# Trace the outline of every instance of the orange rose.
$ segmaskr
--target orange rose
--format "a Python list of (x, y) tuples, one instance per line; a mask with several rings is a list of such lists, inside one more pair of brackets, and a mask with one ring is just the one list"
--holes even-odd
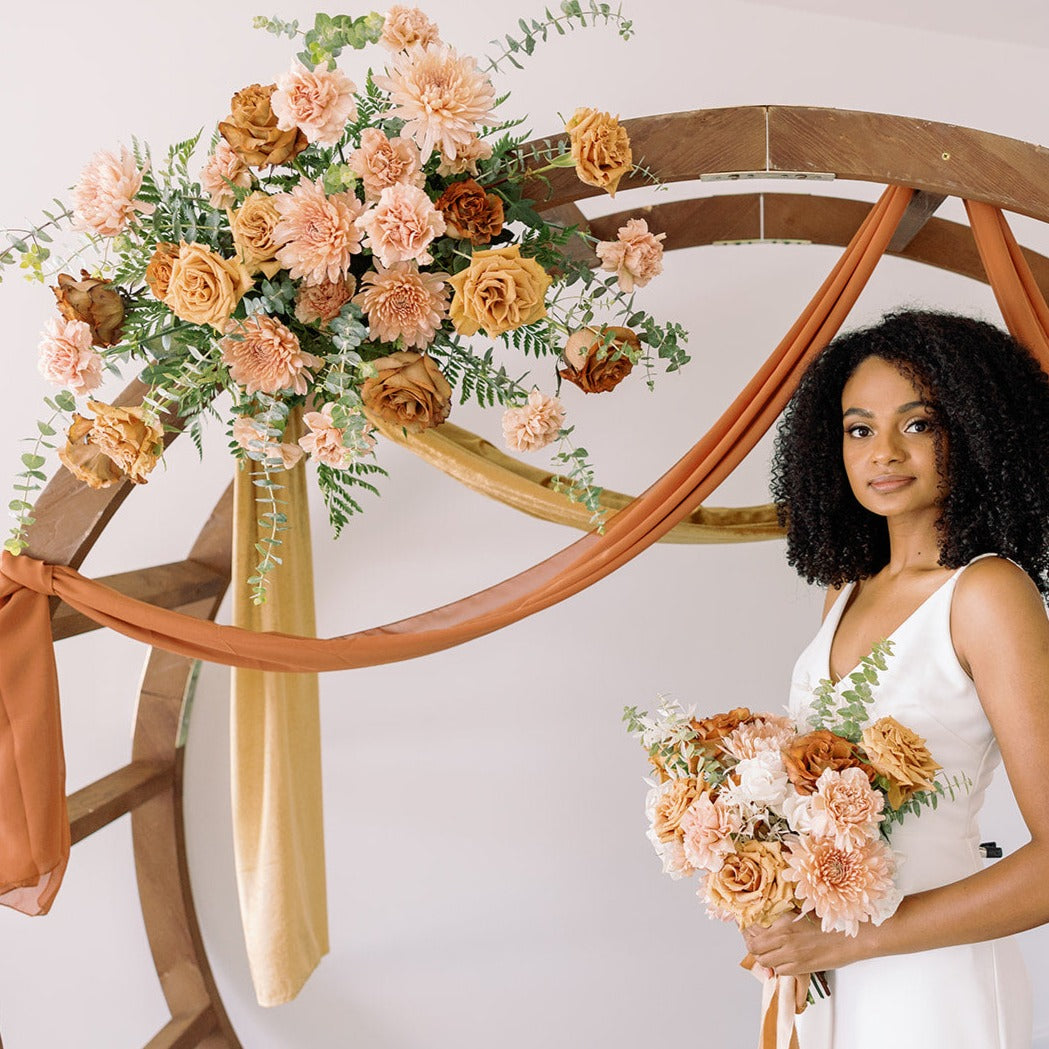
[(449, 279), (454, 294), (449, 310), (453, 325), (459, 333), (469, 336), (483, 329), (488, 336), (493, 337), (546, 317), (545, 295), (553, 280), (535, 259), (522, 257), (517, 244), (474, 252), (469, 266)]
[(780, 916), (796, 908), (792, 883), (783, 877), (787, 865), (782, 853), (782, 843), (750, 840), (737, 845), (737, 850), (726, 855), (724, 864), (720, 870), (709, 875), (706, 885), (706, 898), (712, 909), (722, 917), (735, 920), (741, 929), (756, 924), (768, 927)]
[(113, 346), (120, 341), (125, 313), (124, 300), (108, 280), (91, 278), (87, 270), (81, 270), (81, 277), (79, 281), (64, 273), (58, 276), (58, 286), (52, 288), (60, 311), (67, 320), (79, 320), (89, 324), (93, 345), (103, 347)]
[(827, 730), (818, 730), (796, 738), (792, 744), (782, 752), (784, 764), (789, 778), (799, 793), (808, 795), (816, 792), (816, 782), (827, 768), (837, 771), (854, 767), (861, 768), (872, 782), (876, 771), (857, 756), (855, 745)]
[(584, 183), (603, 189), (613, 198), (621, 178), (632, 169), (632, 153), (627, 133), (614, 116), (588, 108), (579, 108), (565, 126), (570, 137), (571, 153), (579, 179)]
[(436, 209), (442, 212), (446, 223), (446, 230), (449, 236), (469, 240), (475, 245), (487, 244), (502, 231), (504, 219), (503, 203), (499, 195), (487, 193), (474, 179), (467, 179), (450, 184), (435, 204)]
[(196, 324), (207, 324), (222, 332), (244, 294), (252, 286), (253, 281), (239, 258), (227, 259), (199, 243), (181, 243), (177, 258), (173, 262), (164, 302), (180, 319)]
[(158, 242), (145, 272), (145, 279), (152, 293), (157, 300), (164, 301), (170, 281), (172, 266), (179, 253), (179, 245), (166, 242)]
[(272, 111), (270, 101), (276, 85), (253, 84), (236, 93), (231, 100), (231, 113), (227, 120), (219, 123), (218, 130), (246, 164), (255, 167), (284, 164), (303, 151), (309, 145), (305, 135), (298, 127), (285, 131), (278, 128), (276, 115)]
[(399, 351), (371, 363), (379, 373), (363, 382), (361, 394), (364, 405), (370, 414), (413, 433), (418, 433), (443, 423), (450, 412), (452, 388), (431, 358), (427, 355), (411, 351)]
[(935, 775), (942, 768), (932, 757), (924, 739), (891, 717), (884, 717), (866, 727), (862, 734), (862, 744), (869, 762), (877, 772), (889, 781), (888, 803), (895, 811), (915, 794), (933, 788)]
[(560, 376), (576, 385), (585, 393), (611, 392), (633, 368), (633, 357), (641, 355), (639, 338), (629, 328), (619, 327), (592, 328), (587, 327), (572, 334), (567, 342), (562, 355), (567, 367), (559, 370)]

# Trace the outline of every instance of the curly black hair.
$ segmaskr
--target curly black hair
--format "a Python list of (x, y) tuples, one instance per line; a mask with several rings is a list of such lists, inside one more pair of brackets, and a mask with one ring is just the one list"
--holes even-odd
[(861, 506), (852, 494), (843, 465), (841, 395), (846, 382), (864, 359), (874, 356), (893, 364), (915, 384), (932, 406), (942, 440), (936, 454), (947, 488), (936, 525), (942, 566), (959, 567), (980, 553), (997, 552), (1026, 569), (1043, 594), (1049, 594), (1049, 377), (1025, 348), (996, 326), (968, 317), (932, 311), (905, 310), (889, 314), (873, 326), (838, 336), (808, 367), (780, 422), (772, 462), (771, 494), (787, 532), (787, 560), (809, 582), (829, 586), (872, 576), (889, 562), (887, 521)]

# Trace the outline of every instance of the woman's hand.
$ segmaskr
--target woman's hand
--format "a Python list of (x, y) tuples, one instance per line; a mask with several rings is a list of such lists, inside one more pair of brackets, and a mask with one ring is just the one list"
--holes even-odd
[(819, 921), (808, 915), (787, 914), (779, 918), (768, 929), (754, 924), (742, 932), (748, 949), (760, 964), (778, 976), (799, 975), (836, 969), (864, 957), (863, 945), (865, 926), (860, 926), (860, 935), (856, 937), (847, 936), (843, 933), (826, 933), (822, 931)]

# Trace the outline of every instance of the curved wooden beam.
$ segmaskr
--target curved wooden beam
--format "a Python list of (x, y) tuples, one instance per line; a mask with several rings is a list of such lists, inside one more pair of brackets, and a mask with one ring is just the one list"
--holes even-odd
[[(810, 107), (752, 106), (675, 113), (624, 120), (635, 159), (665, 182), (724, 177), (832, 177), (885, 184), (907, 185), (927, 192), (984, 202), (1049, 222), (1049, 151), (1044, 147), (966, 127), (892, 115)], [(603, 193), (579, 181), (573, 169), (559, 169), (526, 184), (524, 191), (549, 208)], [(635, 176), (620, 182), (620, 190), (643, 187), (646, 180)]]

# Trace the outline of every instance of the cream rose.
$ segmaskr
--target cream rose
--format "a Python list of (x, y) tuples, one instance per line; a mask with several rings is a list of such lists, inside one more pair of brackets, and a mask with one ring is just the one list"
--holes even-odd
[(180, 246), (179, 254), (173, 263), (164, 301), (180, 319), (197, 324), (207, 324), (222, 331), (243, 296), (254, 282), (239, 259), (226, 259), (201, 244), (183, 242)]

